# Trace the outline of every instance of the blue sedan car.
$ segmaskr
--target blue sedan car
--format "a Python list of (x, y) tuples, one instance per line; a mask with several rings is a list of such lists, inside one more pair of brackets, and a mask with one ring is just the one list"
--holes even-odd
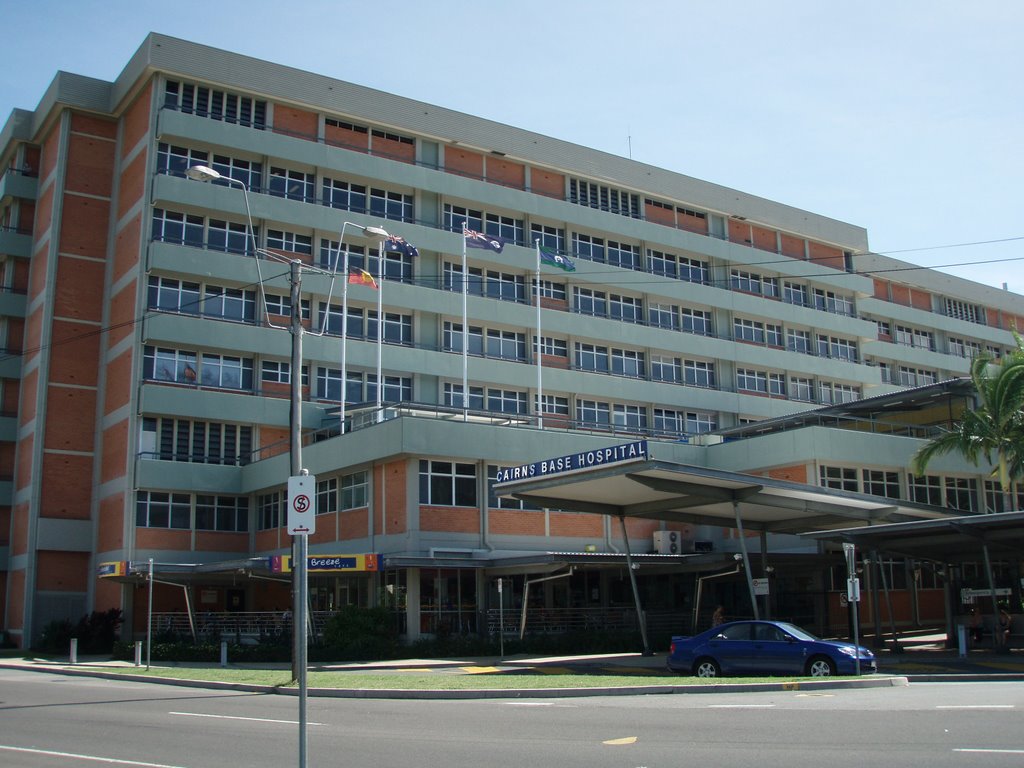
[(790, 623), (773, 621), (735, 621), (722, 624), (692, 637), (673, 636), (667, 662), (670, 671), (705, 677), (717, 677), (723, 675), (777, 675), (822, 677), (836, 675), (852, 675), (856, 673), (855, 661), (859, 656), (861, 673), (877, 672), (876, 660), (872, 650), (848, 642), (822, 640)]

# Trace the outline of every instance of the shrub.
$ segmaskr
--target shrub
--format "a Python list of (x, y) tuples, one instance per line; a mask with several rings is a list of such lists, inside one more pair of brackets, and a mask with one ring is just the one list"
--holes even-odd
[(103, 612), (95, 611), (80, 618), (75, 626), (67, 619), (52, 621), (46, 625), (41, 633), (37, 646), (39, 650), (52, 653), (62, 653), (68, 651), (72, 637), (78, 639), (78, 651), (85, 654), (106, 654), (112, 651), (123, 617), (120, 609), (113, 608)]

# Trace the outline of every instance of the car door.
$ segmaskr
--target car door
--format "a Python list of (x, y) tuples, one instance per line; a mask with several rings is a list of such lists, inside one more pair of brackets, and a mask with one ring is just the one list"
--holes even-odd
[(724, 674), (743, 674), (750, 668), (754, 648), (751, 639), (751, 622), (737, 622), (723, 625), (719, 633), (714, 636), (708, 643), (708, 651), (718, 662)]
[(751, 667), (761, 674), (799, 674), (803, 667), (803, 657), (804, 653), (802, 645), (776, 625), (763, 622), (754, 624), (752, 630), (753, 646)]

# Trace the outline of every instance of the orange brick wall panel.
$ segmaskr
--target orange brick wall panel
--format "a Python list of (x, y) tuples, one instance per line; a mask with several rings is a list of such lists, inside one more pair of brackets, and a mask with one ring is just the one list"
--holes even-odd
[[(35, 203), (23, 200), (20, 205), (18, 211), (18, 220), (12, 223), (20, 229), (30, 231), (34, 228), (35, 212), (36, 208)], [(14, 287), (24, 289), (27, 283), (16, 284)]]
[(558, 199), (565, 199), (565, 179), (564, 175), (542, 170), (536, 168), (532, 168), (530, 185), (533, 192)]
[(143, 197), (145, 184), (146, 152), (142, 151), (122, 170), (119, 183), (117, 217), (120, 220), (134, 204)]
[(275, 132), (282, 133), (303, 138), (316, 138), (318, 134), (318, 115), (314, 113), (292, 107), (275, 104), (273, 118)]
[(59, 248), (62, 252), (99, 258), (105, 258), (110, 203), (106, 201), (66, 194), (64, 198), (64, 207), (62, 216)]
[(135, 535), (137, 549), (160, 549), (181, 552), (190, 552), (191, 540), (190, 531), (137, 527)]
[(330, 512), (332, 513), (318, 514), (316, 517), (316, 531), (308, 537), (308, 544), (325, 544), (333, 542), (337, 540), (338, 520), (338, 512)]
[(1019, 332), (1024, 332), (1024, 316), (1018, 316), (1006, 315), (1004, 318), (1004, 327), (1008, 330), (1016, 330)]
[(569, 364), (568, 359), (564, 357), (551, 355), (542, 354), (542, 366), (547, 368), (564, 369), (569, 369)]
[(100, 462), (101, 482), (107, 482), (124, 477), (127, 473), (129, 462), (128, 450), (129, 434), (129, 426), (127, 418), (104, 429), (102, 439), (102, 452), (99, 460)]
[(14, 506), (11, 510), (11, 516), (10, 539), (9, 543), (11, 555), (21, 555), (27, 553), (28, 543), (28, 529), (29, 509), (28, 504), (22, 503)]
[(521, 189), (525, 188), (525, 165), (493, 157), (488, 157), (486, 165), (487, 180), (500, 184)]
[(483, 162), (483, 155), (463, 149), (449, 147), (445, 148), (445, 169), (449, 172), (470, 176), (477, 178), (482, 178), (484, 173)]
[(113, 165), (115, 153), (115, 145), (113, 141), (73, 133), (69, 138), (65, 182), (66, 192), (109, 198), (112, 194), (113, 182)]
[(44, 450), (87, 452), (94, 450), (95, 435), (94, 424), (96, 397), (96, 390), (50, 386), (48, 392), (47, 416), (45, 426)]
[(346, 148), (366, 152), (369, 147), (369, 137), (368, 133), (359, 132), (337, 126), (325, 125), (325, 142), (330, 145), (341, 146)]
[(16, 490), (22, 490), (30, 486), (32, 475), (32, 466), (35, 436), (33, 434), (29, 434), (19, 440), (17, 450), (15, 485)]
[(149, 129), (153, 82), (152, 78), (145, 88), (141, 91), (125, 112), (122, 119), (122, 158), (128, 154), (134, 149), (147, 133)]
[(289, 541), (287, 537), (283, 537), (280, 532), (283, 529), (274, 529), (270, 530), (258, 531), (255, 536), (255, 548), (257, 552), (263, 552), (278, 549)]
[[(290, 433), (288, 429), (275, 428), (264, 426), (260, 428), (260, 436), (259, 447), (262, 449), (268, 446), (284, 444), (287, 449), (287, 444), (290, 438)], [(265, 458), (262, 454), (260, 458)]]
[(132, 350), (126, 350), (111, 362), (107, 367), (107, 377), (105, 382), (104, 403), (104, 413), (108, 414), (129, 403), (132, 389), (130, 378), (132, 361)]
[[(102, 612), (112, 609), (116, 609), (121, 608), (121, 584), (108, 578), (96, 578), (94, 595), (95, 603), (95, 610)], [(128, 639), (124, 629), (122, 631), (122, 639)]]
[(440, 507), (420, 506), (420, 530), (459, 533), (479, 533), (479, 512), (476, 508), (454, 507)]
[[(408, 530), (408, 504), (406, 488), (406, 464), (402, 460), (386, 464), (381, 471), (384, 475), (380, 478), (386, 490), (386, 513), (387, 525), (384, 531), (379, 518), (375, 519), (375, 530), (387, 534), (401, 533)], [(378, 503), (376, 509), (380, 510), (384, 508), (383, 503)]]
[(92, 494), (92, 462), (91, 457), (48, 453), (43, 456), (43, 480), (40, 493), (40, 516), (59, 519), (89, 520)]
[(43, 140), (41, 146), (40, 169), (39, 177), (41, 181), (45, 181), (53, 172), (56, 167), (59, 150), (60, 132), (56, 127), (60, 123), (54, 123), (55, 127)]
[(495, 535), (540, 536), (545, 536), (545, 516), (543, 512), (536, 511), (510, 510), (491, 508), (488, 513), (488, 532)]
[(117, 233), (114, 239), (114, 265), (113, 270), (115, 283), (128, 273), (138, 268), (142, 246), (141, 239), (141, 212), (125, 223)]
[(754, 247), (771, 252), (777, 252), (778, 248), (778, 243), (777, 234), (775, 231), (755, 226), (752, 226), (753, 240)]
[(904, 285), (893, 283), (891, 285), (891, 302), (905, 306), (911, 306), (911, 302), (910, 289)]
[(890, 282), (876, 278), (873, 279), (874, 289), (873, 297), (878, 299), (888, 301), (889, 299), (889, 290)]
[(73, 113), (71, 119), (71, 129), (72, 133), (87, 134), (112, 140), (116, 139), (117, 133), (117, 123), (113, 121), (92, 116), (80, 113)]
[(41, 591), (61, 591), (84, 592), (89, 582), (89, 553), (40, 550), (37, 555), (36, 590)]
[(54, 203), (55, 187), (51, 184), (42, 191), (38, 199), (33, 229), (37, 252), (45, 250), (42, 246), (49, 240), (43, 240), (43, 233), (47, 231), (52, 226), (52, 222)]
[(603, 515), (584, 513), (571, 513), (549, 512), (550, 533), (552, 537), (603, 537)]
[(645, 205), (644, 210), (647, 220), (656, 223), (672, 227), (676, 226), (674, 210), (652, 205)]
[(728, 238), (730, 242), (748, 245), (752, 245), (752, 238), (750, 225), (746, 222), (733, 219), (728, 219)]
[(372, 149), (375, 154), (382, 155), (394, 160), (410, 163), (415, 163), (415, 145), (378, 136), (372, 136)]
[(49, 377), (51, 382), (95, 387), (98, 380), (98, 355), (100, 340), (96, 332), (97, 326), (58, 320), (53, 323), (51, 349), (51, 366)]
[(108, 348), (114, 346), (124, 339), (132, 336), (135, 332), (138, 319), (142, 315), (142, 311), (137, 308), (137, 281), (131, 280), (124, 285), (109, 301)]
[(791, 235), (780, 234), (781, 246), (781, 253), (789, 257), (802, 260), (805, 258), (805, 242), (802, 238), (798, 238)]
[[(126, 513), (124, 507), (125, 500), (124, 494), (119, 492), (101, 500), (99, 504), (96, 552), (105, 552), (124, 548), (124, 518)], [(133, 514), (130, 510), (127, 514)]]
[(788, 467), (782, 467), (770, 469), (767, 474), (770, 478), (797, 483), (808, 484), (809, 480), (806, 465), (801, 464)]
[(339, 513), (339, 540), (349, 540), (367, 538), (370, 534), (368, 516), (365, 507), (360, 509), (346, 510)]
[(932, 295), (926, 291), (918, 290), (911, 290), (911, 301), (914, 308), (931, 311), (932, 307)]
[(214, 551), (236, 553), (243, 556), (248, 554), (249, 538), (248, 533), (207, 531), (196, 531), (195, 551)]
[[(660, 521), (631, 518), (626, 519), (626, 529), (630, 541), (631, 549), (640, 549), (642, 544), (645, 546), (651, 542), (654, 532), (661, 529), (661, 525)], [(621, 537), (621, 524), (616, 520), (612, 520), (612, 535)]]
[[(15, 444), (12, 442), (0, 442), (0, 478), (13, 478), (14, 467), (15, 463)], [(2, 535), (2, 526), (0, 526), (0, 535)]]
[(681, 211), (678, 211), (678, 225), (681, 229), (698, 234), (706, 235), (708, 232), (708, 226), (707, 219)]
[(837, 248), (823, 244), (810, 241), (808, 245), (809, 260), (817, 264), (840, 270), (845, 270), (845, 263), (842, 251)]

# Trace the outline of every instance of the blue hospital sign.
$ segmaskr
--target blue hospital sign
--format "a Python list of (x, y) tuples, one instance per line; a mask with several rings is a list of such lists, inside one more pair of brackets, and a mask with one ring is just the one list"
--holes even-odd
[(529, 479), (537, 479), (547, 476), (578, 471), (613, 464), (648, 459), (648, 447), (646, 439), (593, 450), (569, 454), (515, 467), (502, 468), (498, 472), (496, 482), (501, 483)]

